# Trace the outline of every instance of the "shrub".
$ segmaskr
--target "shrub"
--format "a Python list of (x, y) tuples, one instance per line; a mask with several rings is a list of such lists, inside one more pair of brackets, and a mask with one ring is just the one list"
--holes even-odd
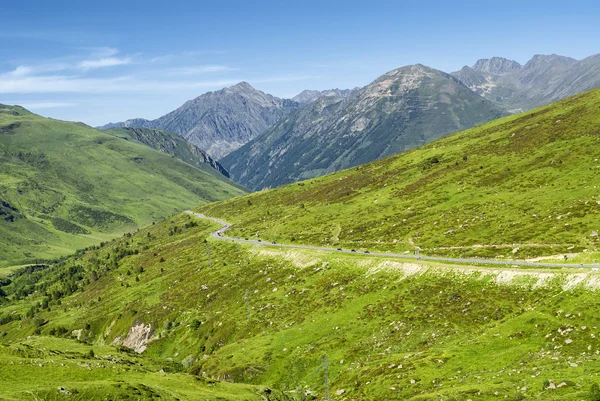
[(590, 401), (600, 401), (600, 387), (597, 383), (593, 383), (590, 388), (588, 399)]

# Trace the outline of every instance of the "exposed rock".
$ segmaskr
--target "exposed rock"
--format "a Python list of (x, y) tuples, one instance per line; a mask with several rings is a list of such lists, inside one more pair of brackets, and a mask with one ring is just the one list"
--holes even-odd
[(521, 65), (517, 62), (513, 60), (509, 60), (505, 58), (499, 57), (493, 57), (490, 59), (482, 59), (478, 60), (472, 68), (476, 71), (483, 73), (497, 75), (505, 73), (514, 70), (520, 69)]
[(143, 353), (147, 347), (148, 342), (151, 340), (152, 329), (150, 324), (146, 325), (141, 323), (134, 326), (129, 330), (128, 334), (123, 341), (122, 339), (121, 345), (132, 349), (138, 353)]

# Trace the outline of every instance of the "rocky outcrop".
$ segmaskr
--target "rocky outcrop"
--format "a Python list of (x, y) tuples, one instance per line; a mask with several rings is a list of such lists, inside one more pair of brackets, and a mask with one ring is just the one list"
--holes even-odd
[(137, 353), (142, 353), (146, 350), (148, 342), (151, 340), (152, 332), (152, 328), (150, 324), (146, 325), (140, 323), (140, 324), (133, 326), (129, 331), (127, 336), (119, 343), (123, 346), (133, 349)]

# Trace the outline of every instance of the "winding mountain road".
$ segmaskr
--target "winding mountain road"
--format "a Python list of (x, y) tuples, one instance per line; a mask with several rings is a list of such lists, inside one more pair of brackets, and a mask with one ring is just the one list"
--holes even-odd
[(467, 264), (477, 264), (530, 267), (573, 268), (583, 268), (600, 269), (600, 264), (570, 264), (548, 263), (535, 263), (515, 260), (507, 261), (484, 259), (469, 259), (455, 258), (435, 257), (419, 255), (412, 255), (392, 253), (370, 252), (365, 251), (361, 252), (354, 250), (349, 250), (338, 248), (323, 247), (304, 245), (281, 244), (254, 239), (247, 239), (224, 236), (224, 232), (232, 225), (219, 219), (206, 216), (202, 214), (188, 210), (184, 212), (198, 218), (212, 221), (221, 225), (222, 227), (211, 235), (219, 240), (228, 240), (238, 242), (248, 243), (256, 245), (265, 245), (275, 247), (313, 250), (340, 253), (359, 254), (362, 256), (371, 256), (397, 258), (415, 260), (434, 261)]

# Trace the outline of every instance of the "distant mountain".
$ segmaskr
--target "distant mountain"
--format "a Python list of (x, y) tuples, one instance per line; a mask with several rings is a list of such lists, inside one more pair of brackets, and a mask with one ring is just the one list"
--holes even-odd
[(346, 89), (342, 90), (338, 89), (332, 89), (320, 91), (318, 90), (305, 90), (300, 93), (291, 99), (299, 103), (304, 104), (310, 103), (314, 101), (318, 98), (324, 96), (330, 96), (342, 98), (346, 98), (355, 92), (358, 88), (352, 89)]
[(44, 118), (17, 106), (0, 106), (0, 267), (22, 264), (45, 258), (53, 258), (100, 242), (168, 216), (178, 211), (204, 203), (228, 198), (245, 192), (206, 163), (197, 167), (133, 140), (125, 140), (81, 124)]
[(422, 65), (413, 65), (391, 71), (345, 99), (334, 96), (322, 96), (312, 103), (290, 114), (269, 130), (221, 160), (222, 164), (228, 169), (233, 179), (252, 189), (259, 189), (276, 186), (321, 175), (371, 161), (428, 143), (445, 135), (495, 119), (504, 114), (500, 109), (474, 93), (452, 76)]
[(518, 62), (499, 57), (494, 57), (490, 59), (479, 59), (476, 63), (472, 68), (476, 71), (485, 74), (501, 74), (512, 71), (516, 69), (520, 69), (522, 67)]
[(225, 176), (229, 177), (228, 171), (218, 162), (214, 160), (205, 152), (176, 134), (158, 129), (129, 127), (127, 128), (115, 128), (105, 131), (108, 133), (128, 140), (137, 141), (149, 146), (164, 153), (169, 154), (197, 167), (209, 166)]
[(152, 121), (146, 119), (140, 118), (133, 119), (127, 120), (123, 122), (110, 123), (100, 127), (97, 129), (106, 130), (116, 128), (142, 127), (147, 128), (152, 127)]
[(459, 71), (451, 74), (474, 91), (496, 104), (512, 112), (516, 112), (535, 108), (569, 96), (600, 86), (600, 55), (595, 55), (580, 61), (567, 57), (556, 55), (536, 55), (522, 67), (518, 62), (498, 57), (479, 60), (471, 67), (465, 66)]
[(299, 103), (289, 99), (281, 99), (257, 90), (244, 81), (234, 86), (213, 92), (209, 92), (189, 101), (174, 111), (153, 121), (137, 119), (107, 125), (99, 128), (104, 129), (119, 127), (134, 127), (157, 128), (176, 133), (208, 153), (217, 160), (228, 154), (265, 131), (286, 115), (300, 107)]

